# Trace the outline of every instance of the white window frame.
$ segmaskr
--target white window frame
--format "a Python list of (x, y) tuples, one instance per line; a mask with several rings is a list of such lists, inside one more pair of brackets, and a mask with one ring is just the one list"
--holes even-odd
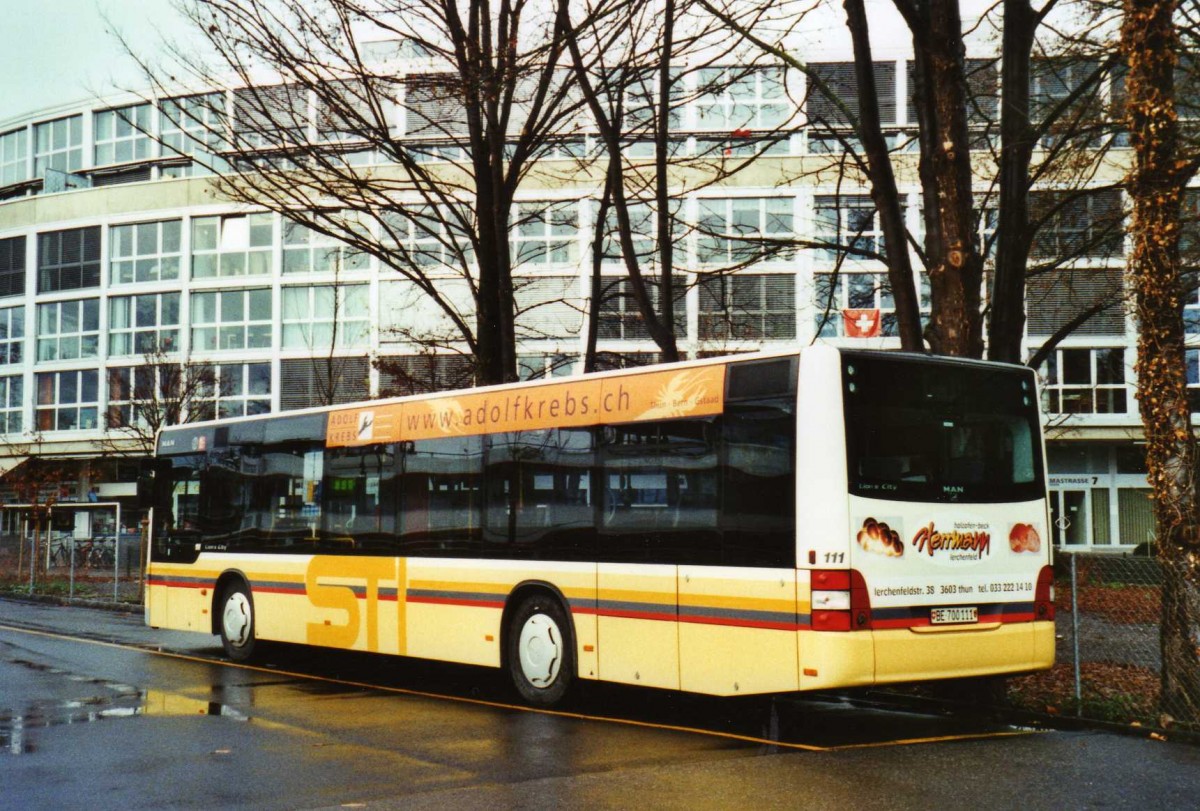
[[(270, 288), (240, 288), (232, 290), (211, 290), (193, 292), (191, 302), (191, 347), (193, 351), (208, 352), (271, 348), (273, 339), (273, 311)], [(208, 305), (211, 301), (212, 318), (203, 317), (202, 312)], [(267, 305), (267, 312), (255, 314), (256, 304), (260, 311), (263, 300)]]
[(270, 275), (272, 270), (272, 256), (275, 239), (275, 215), (268, 212), (245, 215), (219, 215), (192, 218), (191, 223), (191, 279), (196, 280)]
[(36, 356), (38, 362), (98, 358), (100, 350), (100, 298), (86, 298), (37, 304), (37, 323)]
[(67, 172), (76, 172), (83, 168), (83, 114), (77, 114), (34, 124), (34, 177), (44, 177), (46, 168)]
[(295, 350), (304, 349), (319, 352), (326, 352), (337, 349), (363, 348), (369, 344), (371, 320), (369, 286), (365, 284), (347, 285), (320, 285), (286, 286), (281, 289), (282, 348)]
[(93, 166), (115, 165), (147, 160), (152, 157), (153, 141), (151, 130), (152, 107), (149, 103), (131, 105), (93, 112)]
[[(98, 428), (99, 402), (99, 371), (92, 369), (45, 372), (39, 372), (36, 376), (37, 395), (35, 408), (37, 428), (41, 431), (88, 430)], [(66, 400), (64, 391), (70, 386), (74, 388), (75, 399)], [(67, 426), (62, 425), (65, 416), (72, 416)], [(44, 415), (49, 415), (49, 424), (43, 425)], [(47, 388), (49, 383), (48, 397), (43, 398), (43, 390)], [(92, 394), (91, 399), (85, 399), (89, 386)]]
[(109, 231), (109, 248), (110, 256), (109, 283), (114, 286), (146, 282), (170, 281), (179, 280), (182, 255), (182, 220), (161, 221), (113, 225)]
[[(162, 292), (117, 296), (109, 299), (108, 341), (108, 354), (112, 357), (122, 357), (173, 352), (179, 349), (179, 337), (181, 292)], [(153, 320), (149, 322), (142, 321), (144, 303), (152, 306)]]

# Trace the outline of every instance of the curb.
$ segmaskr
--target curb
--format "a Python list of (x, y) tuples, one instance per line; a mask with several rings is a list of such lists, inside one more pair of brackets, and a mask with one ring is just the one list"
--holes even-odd
[(83, 608), (126, 614), (140, 613), (143, 609), (141, 604), (106, 601), (86, 598), (73, 598), (39, 594), (29, 595), (9, 594), (0, 595), (0, 600), (20, 602)]

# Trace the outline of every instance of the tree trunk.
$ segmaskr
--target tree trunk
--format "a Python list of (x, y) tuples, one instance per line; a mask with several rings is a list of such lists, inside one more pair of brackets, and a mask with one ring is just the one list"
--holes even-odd
[(977, 358), (982, 356), (981, 288), (983, 263), (975, 227), (968, 127), (964, 45), (957, 1), (927, 4), (900, 5), (911, 30), (914, 43), (916, 87), (912, 93), (917, 102), (921, 148), (920, 171), (922, 185), (932, 312), (926, 336), (933, 353)]
[(996, 255), (991, 301), (988, 354), (989, 359), (1013, 363), (1021, 362), (1025, 319), (1024, 300), (1027, 265), (1030, 251), (1028, 194), (1030, 185), (1029, 176), (1034, 140), (1030, 122), (1030, 70), (1033, 41), (1040, 19), (1031, 9), (1029, 0), (1004, 0), (1001, 76), (999, 190)]
[(1198, 618), (1186, 594), (1200, 584), (1200, 523), (1197, 516), (1196, 447), (1187, 392), (1179, 237), (1182, 194), (1194, 168), (1180, 158), (1173, 74), (1179, 42), (1173, 19), (1178, 0), (1126, 0), (1121, 44), (1127, 63), (1127, 115), (1134, 153), (1134, 165), (1127, 182), (1132, 201), (1130, 271), (1139, 326), (1137, 372), (1138, 396), (1147, 445), (1148, 480), (1153, 490), (1158, 550), (1164, 565), (1163, 614), (1160, 628), (1162, 661), (1162, 708), (1180, 721), (1200, 721), (1200, 666), (1193, 632)]

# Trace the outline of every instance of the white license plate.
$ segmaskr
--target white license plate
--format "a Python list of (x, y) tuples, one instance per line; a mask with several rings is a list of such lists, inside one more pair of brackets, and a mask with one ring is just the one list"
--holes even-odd
[(931, 624), (937, 624), (978, 623), (978, 611), (976, 607), (948, 607), (931, 609)]

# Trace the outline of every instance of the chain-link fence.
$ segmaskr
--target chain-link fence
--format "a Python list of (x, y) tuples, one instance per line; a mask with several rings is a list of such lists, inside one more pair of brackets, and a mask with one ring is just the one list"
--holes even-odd
[(141, 527), (123, 525), (117, 505), (90, 504), (46, 509), (13, 508), (5, 523), (8, 531), (0, 536), (0, 589), (9, 593), (45, 595), (135, 604), (140, 601), (143, 587), (145, 543)]
[[(1056, 557), (1057, 657), (1053, 671), (1012, 680), (1010, 699), (1032, 710), (1113, 722), (1167, 728), (1196, 717), (1197, 641), (1200, 593), (1186, 584), (1178, 569), (1150, 556), (1128, 554), (1060, 552)], [(1164, 625), (1164, 602), (1176, 609), (1165, 615), (1175, 620)]]

